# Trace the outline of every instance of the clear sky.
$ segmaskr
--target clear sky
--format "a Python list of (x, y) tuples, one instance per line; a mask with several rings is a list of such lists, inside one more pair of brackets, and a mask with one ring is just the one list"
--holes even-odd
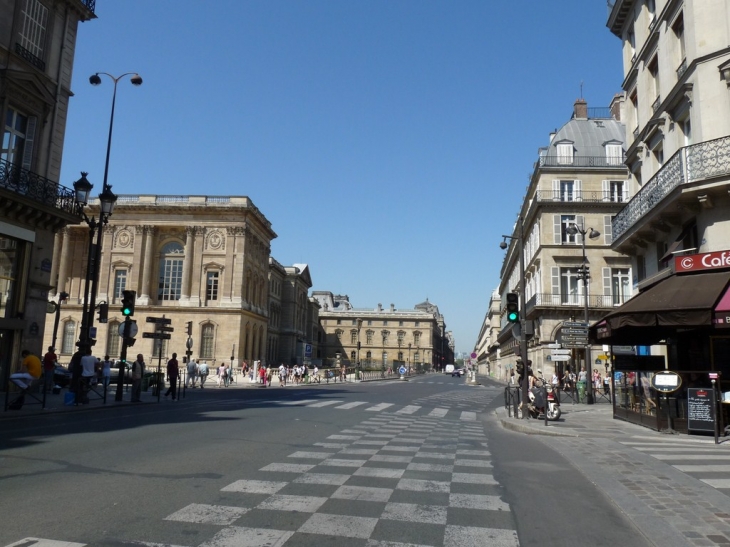
[(621, 42), (606, 29), (606, 0), (513, 1), (465, 0), (96, 0), (96, 19), (79, 25), (61, 183), (70, 188), (83, 169), (98, 192), (102, 185), (113, 84), (107, 77), (95, 88), (87, 80), (94, 72), (139, 72), (145, 84), (135, 88), (124, 78), (118, 85), (109, 179), (116, 194), (245, 195), (265, 214), (278, 236), (272, 243), (272, 256), (282, 264), (307, 263), (316, 289), (348, 295), (354, 307), (374, 308), (380, 303), (407, 309), (427, 299), (438, 306), (456, 340), (456, 351), (472, 351), (503, 261), (500, 234), (510, 234), (539, 148), (547, 144), (549, 132), (567, 122), (581, 90), (590, 107), (606, 106), (621, 87)]

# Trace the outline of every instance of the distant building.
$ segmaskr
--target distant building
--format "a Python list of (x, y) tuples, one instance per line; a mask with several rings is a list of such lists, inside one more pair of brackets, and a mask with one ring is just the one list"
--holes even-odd
[(411, 309), (397, 309), (392, 303), (388, 309), (379, 304), (375, 309), (353, 308), (347, 295), (338, 295), (325, 291), (314, 291), (312, 295), (319, 304), (319, 317), (324, 339), (320, 346), (322, 356), (326, 363), (332, 364), (339, 358), (340, 363), (353, 364), (361, 363), (366, 367), (395, 367), (400, 364), (421, 365), (428, 369), (454, 362), (454, 341), (451, 331), (446, 331), (444, 317), (440, 313), (437, 306), (427, 300)]
[(9, 370), (19, 364), (22, 348), (42, 356), (52, 339), (52, 332), (44, 339), (47, 311), (54, 312), (53, 304), (48, 308), (54, 233), (67, 225), (79, 224), (81, 217), (75, 203), (73, 189), (59, 185), (59, 179), (69, 101), (78, 24), (94, 18), (94, 0), (1, 0), (0, 6), (0, 107), (4, 122), (0, 161), (0, 389), (4, 389)]

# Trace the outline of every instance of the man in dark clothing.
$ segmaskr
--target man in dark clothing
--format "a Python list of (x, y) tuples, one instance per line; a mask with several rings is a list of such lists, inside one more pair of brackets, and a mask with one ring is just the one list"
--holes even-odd
[(145, 366), (144, 359), (142, 354), (138, 354), (137, 359), (132, 365), (132, 385), (131, 402), (141, 402), (141, 385), (145, 370)]
[(170, 384), (165, 396), (166, 397), (172, 393), (172, 400), (176, 400), (177, 396), (177, 384), (179, 376), (179, 364), (177, 360), (177, 354), (173, 353), (171, 359), (167, 363), (167, 374), (168, 380)]
[(57, 360), (57, 356), (55, 353), (55, 348), (49, 345), (47, 353), (43, 356), (44, 382), (44, 391), (47, 393), (51, 391), (53, 387), (53, 375)]

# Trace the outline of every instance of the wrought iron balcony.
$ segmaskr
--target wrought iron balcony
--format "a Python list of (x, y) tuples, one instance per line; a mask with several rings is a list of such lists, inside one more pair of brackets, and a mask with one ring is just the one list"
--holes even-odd
[(678, 80), (682, 78), (687, 69), (687, 62), (686, 58), (684, 59), (683, 59), (680, 65), (677, 69), (676, 71)]
[(4, 160), (0, 160), (0, 188), (8, 190), (46, 206), (58, 209), (68, 214), (79, 215), (74, 191), (28, 170), (20, 168)]
[(539, 167), (584, 168), (592, 167), (595, 168), (624, 168), (625, 155), (620, 157), (594, 156), (539, 156)]
[(45, 72), (45, 62), (36, 56), (17, 42), (15, 45), (15, 52), (22, 58), (40, 70)]
[[(527, 301), (526, 308), (527, 312), (536, 307), (573, 308), (584, 309), (585, 305), (585, 295), (568, 294), (536, 293)], [(602, 295), (588, 294), (588, 307), (592, 309), (598, 308), (611, 309), (625, 303), (630, 297), (621, 294), (615, 295)]]
[(659, 108), (661, 101), (661, 100), (660, 96), (657, 96), (655, 100), (652, 104), (652, 110), (655, 114)]
[(558, 190), (552, 190), (542, 191), (538, 190), (535, 194), (535, 200), (539, 202), (577, 202), (596, 203), (600, 202), (607, 203), (624, 203), (622, 195), (618, 195), (609, 191), (575, 191), (572, 193), (568, 193)]
[(647, 183), (639, 191), (616, 216), (612, 223), (612, 234), (615, 241), (662, 201), (666, 196), (681, 185), (701, 181), (713, 177), (722, 176), (730, 174), (730, 136), (684, 147), (678, 150)]

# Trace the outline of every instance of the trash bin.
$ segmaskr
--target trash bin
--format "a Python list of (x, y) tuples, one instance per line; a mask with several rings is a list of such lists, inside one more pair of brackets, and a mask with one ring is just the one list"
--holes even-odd
[(586, 382), (582, 381), (578, 381), (580, 382), (577, 382), (577, 386), (578, 398), (579, 402), (584, 402), (586, 398)]

